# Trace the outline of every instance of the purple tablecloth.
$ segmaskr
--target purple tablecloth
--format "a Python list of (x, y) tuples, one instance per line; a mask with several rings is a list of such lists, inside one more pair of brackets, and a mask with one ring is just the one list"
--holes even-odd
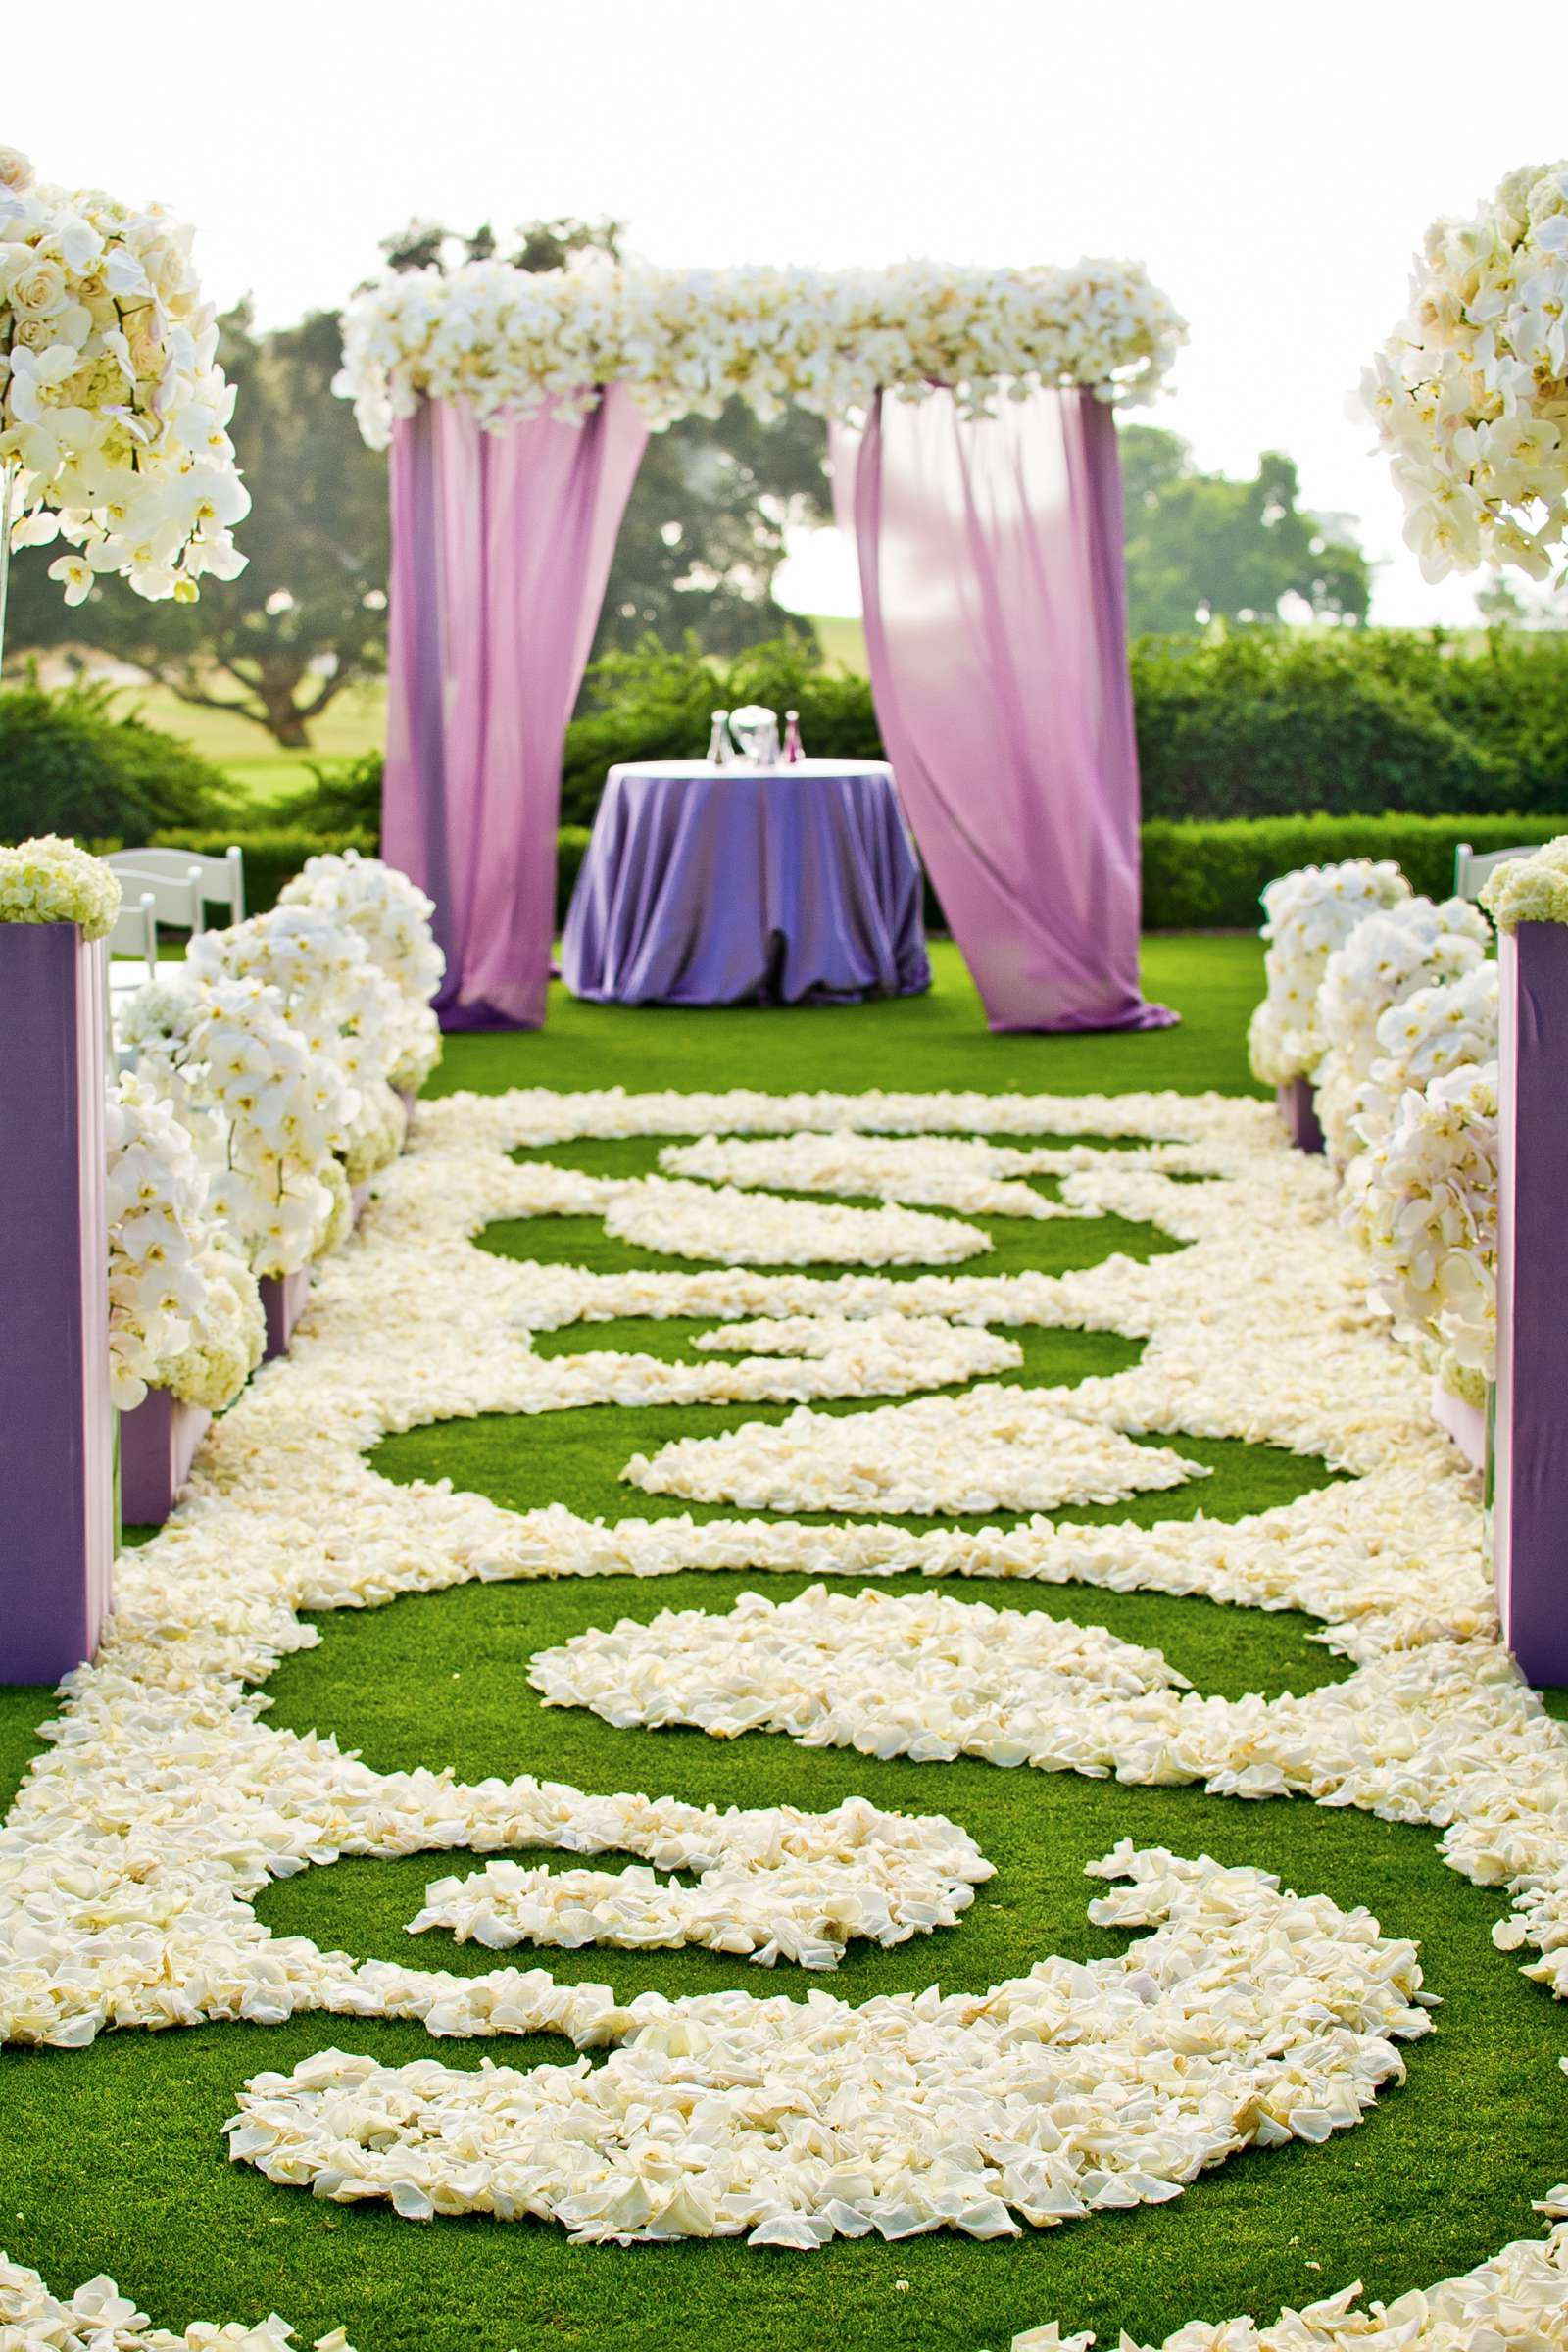
[(817, 760), (771, 771), (714, 770), (702, 760), (632, 763), (612, 768), (567, 916), (561, 958), (566, 985), (579, 998), (622, 1003), (716, 1005), (753, 1002), (854, 1001), (870, 994), (917, 994), (931, 984), (921, 917), (922, 879), (905, 832), (890, 769), (881, 763)]

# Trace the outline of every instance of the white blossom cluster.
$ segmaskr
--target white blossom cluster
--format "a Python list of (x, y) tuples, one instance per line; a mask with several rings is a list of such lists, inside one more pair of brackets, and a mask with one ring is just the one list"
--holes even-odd
[(779, 1424), (750, 1423), (720, 1437), (672, 1441), (651, 1459), (638, 1453), (621, 1475), (645, 1492), (763, 1508), (932, 1514), (1018, 1512), (1112, 1503), (1136, 1493), (1172, 1488), (1207, 1472), (1167, 1448), (1142, 1446), (1081, 1410), (1073, 1392), (986, 1386), (953, 1398), (931, 1398), (846, 1416), (798, 1409)]
[[(719, 1818), (662, 1799), (371, 1769), (325, 1738), (270, 1729), (251, 1692), (283, 1654), (317, 1638), (302, 1614), (484, 1577), (668, 1572), (686, 1566), (1036, 1578), (1311, 1609), (1356, 1671), (1308, 1696), (1225, 1700), (1187, 1690), (1155, 1655), (1070, 1629), (1005, 1607), (951, 1629), (905, 1603), (812, 1616), (831, 1643), (893, 1674), (912, 1633), (929, 1664), (967, 1637), (976, 1673), (932, 1678), (932, 1738), (984, 1753), (998, 1706), (1026, 1710), (1029, 1757), (1059, 1760), (1089, 1711), (1100, 1752), (1130, 1780), (1199, 1782), (1220, 1796), (1290, 1795), (1437, 1825), (1450, 1866), (1514, 1897), (1497, 1939), (1568, 1994), (1568, 1736), (1523, 1686), (1497, 1640), (1472, 1480), (1426, 1417), (1423, 1380), (1363, 1302), (1364, 1261), (1336, 1222), (1330, 1172), (1287, 1150), (1268, 1106), (1211, 1097), (552, 1095), (542, 1090), (430, 1104), (352, 1250), (322, 1269), (300, 1350), (250, 1387), (211, 1432), (188, 1497), (160, 1536), (121, 1563), (119, 1604), (99, 1658), (73, 1678), (52, 1750), (30, 1772), (0, 1835), (0, 2037), (79, 2045), (106, 2028), (328, 2012), (421, 2019), (433, 2034), (561, 2034), (607, 2064), (533, 2070), (514, 2092), (511, 2071), (381, 2070), (333, 2052), (249, 2088), (234, 2150), (331, 2194), (380, 2194), (416, 2215), (489, 2196), (598, 2236), (748, 2226), (803, 2247), (838, 2227), (1001, 2229), (1162, 2193), (1230, 2148), (1348, 2124), (1423, 2021), (1409, 1953), (1363, 1921), (1247, 1874), (1128, 1852), (1134, 1886), (1105, 1918), (1155, 1930), (1094, 1984), (1092, 2050), (1049, 2034), (1051, 1986), (1072, 2031), (1086, 1972), (1053, 1960), (1006, 1987), (828, 2006), (835, 2026), (813, 2040), (812, 2004), (760, 2000), (739, 1988), (686, 2002), (556, 1982), (542, 1967), (466, 1977), (349, 1957), (266, 1931), (250, 1906), (270, 1878), (347, 1853), (615, 1851), (662, 1872), (698, 1870)], [(560, 1509), (519, 1516), (441, 1484), (393, 1488), (364, 1458), (383, 1432), (452, 1415), (694, 1395), (715, 1374), (760, 1396), (844, 1369), (843, 1396), (870, 1395), (843, 1328), (894, 1323), (996, 1347), (989, 1324), (1092, 1327), (1143, 1342), (1136, 1366), (1071, 1392), (1076, 1411), (1107, 1428), (1268, 1442), (1330, 1460), (1343, 1482), (1238, 1524), (1058, 1528), (1043, 1518), (975, 1535), (744, 1521), (596, 1528)], [(1185, 1247), (1141, 1264), (1119, 1254), (1068, 1276), (680, 1269), (613, 1274), (490, 1257), (470, 1240), (493, 1217), (554, 1213), (579, 1179), (508, 1160), (511, 1150), (590, 1136), (834, 1133), (858, 1125), (884, 1136), (1063, 1135), (1145, 1139), (1061, 1178), (1076, 1210), (1146, 1218)], [(648, 1313), (793, 1326), (818, 1353), (668, 1364), (617, 1353), (540, 1359), (534, 1333)], [(837, 2082), (857, 2162), (894, 2145), (933, 2151), (956, 2084), (976, 2090), (936, 2161), (850, 2192), (756, 2093), (777, 2082), (815, 2101)], [(986, 2020), (1021, 2001), (1045, 2110), (1082, 2064), (1085, 2130), (1054, 2173)], [(682, 2202), (662, 2138), (628, 2127), (700, 2080), (710, 2158)], [(1497, 2259), (1496, 2291), (1450, 2281), (1429, 2291), (1434, 2311), (1487, 2314), (1518, 2277), (1529, 2316), (1554, 2242)], [(1196, 2034), (1234, 2013), (1236, 2038), (1171, 2070), (1179, 2015)], [(886, 2037), (923, 2053), (917, 2078), (871, 2088)], [(951, 1851), (952, 1824), (909, 1825), (913, 1848)], [(489, 2134), (503, 2110), (516, 2127), (517, 2176)], [(845, 1732), (868, 1709), (858, 1672), (842, 1696)], [(683, 1696), (666, 1656), (656, 1703)], [(454, 2107), (491, 2082), (500, 2106)], [(1504, 2314), (1498, 2340), (1540, 2345)]]
[(281, 905), (227, 929), (197, 934), (190, 942), (185, 962), (198, 987), (224, 979), (256, 982), (275, 992), (287, 1021), (315, 1058), (331, 1062), (342, 1076), (348, 1112), (343, 1157), (349, 1184), (362, 1183), (396, 1157), (406, 1138), (407, 1115), (388, 1079), (404, 1049), (405, 1015), (403, 994), (372, 957), (362, 933), (314, 905)]
[[(1481, 1065), (1497, 1060), (1499, 1044), (1499, 984), (1497, 963), (1487, 959), (1457, 979), (1418, 988), (1378, 1017), (1376, 1034), (1378, 1051), (1367, 1081), (1359, 1090), (1353, 1125), (1363, 1152), (1380, 1142), (1392, 1126), (1407, 1091), (1423, 1092), (1436, 1079), (1466, 1063)], [(1358, 1154), (1353, 1173), (1358, 1176), (1364, 1161)]]
[(1568, 837), (1558, 837), (1525, 858), (1509, 859), (1494, 871), (1483, 891), (1483, 902), (1500, 930), (1511, 931), (1524, 921), (1568, 922)]
[(127, 1001), (119, 1022), (122, 1042), (136, 1052), (136, 1074), (145, 1086), (167, 1098), (192, 1133), (209, 1172), (212, 1200), (257, 1276), (284, 1278), (333, 1249), (349, 1228), (352, 1200), (343, 1165), (360, 1103), (336, 1057), (318, 1047), (289, 1018), (281, 993), (259, 980), (217, 977), (202, 986), (188, 962), (180, 978), (154, 981)]
[(0, 148), (0, 472), (15, 468), (13, 547), (66, 541), (71, 550), (48, 566), (70, 605), (82, 602), (99, 576), (120, 575), (143, 598), (195, 600), (201, 577), (233, 578), (245, 565), (230, 531), (250, 509), (227, 431), (235, 398), (217, 362), (217, 314), (202, 298), (190, 256), (191, 231), (158, 207), (136, 212), (98, 191), (71, 191), (38, 183), (20, 150)]
[(106, 1115), (111, 1395), (118, 1409), (133, 1409), (155, 1386), (211, 1411), (226, 1407), (260, 1360), (265, 1344), (265, 1320), (257, 1281), (209, 1200), (210, 1185), (189, 1131), (176, 1117), (173, 1105), (128, 1074), (111, 1088)]
[(1568, 163), (1514, 171), (1468, 220), (1441, 219), (1429, 228), (1412, 276), (1408, 310), (1361, 379), (1358, 407), (1375, 421), (1406, 512), (1404, 534), (1430, 581), (1485, 564), (1520, 566), (1534, 578), (1546, 578), (1568, 515)]
[(74, 841), (52, 834), (28, 839), (14, 847), (0, 845), (0, 923), (76, 923), (88, 941), (106, 938), (120, 910), (122, 891), (118, 877), (105, 861), (79, 849)]
[(363, 857), (351, 848), (345, 855), (315, 855), (281, 890), (279, 904), (310, 907), (360, 937), (373, 965), (398, 989), (402, 1006), (393, 1021), (394, 1038), (386, 1075), (395, 1091), (417, 1094), (442, 1055), (441, 1035), (432, 1003), (445, 972), (445, 957), (430, 928), (435, 905), (408, 876), (379, 858)]
[(1417, 990), (1464, 979), (1486, 963), (1493, 931), (1479, 908), (1456, 897), (1437, 905), (1423, 897), (1408, 897), (1386, 911), (1366, 914), (1328, 957), (1318, 995), (1316, 1023), (1326, 1048), (1315, 1074), (1315, 1106), (1332, 1162), (1343, 1170), (1362, 1146), (1357, 1121), (1363, 1090), (1381, 1054), (1380, 1023), (1385, 1013)]
[(1306, 866), (1276, 878), (1263, 890), (1266, 994), (1253, 1012), (1249, 1032), (1249, 1056), (1254, 1075), (1266, 1084), (1278, 1086), (1314, 1071), (1326, 1047), (1319, 1012), (1319, 991), (1330, 956), (1368, 915), (1394, 907), (1411, 895), (1409, 884), (1394, 861), (1359, 858), (1324, 866)]
[(1492, 1377), (1496, 1334), (1497, 1130), (1497, 1065), (1461, 1064), (1432, 1081), (1422, 1093), (1407, 1091), (1386, 1137), (1370, 1151), (1366, 1179), (1353, 1198), (1353, 1223), (1370, 1257), (1373, 1285), (1395, 1317), (1396, 1334), (1450, 1353), (1460, 1369)]
[(656, 428), (692, 414), (715, 417), (737, 396), (766, 419), (793, 402), (824, 416), (863, 410), (884, 386), (917, 398), (935, 384), (954, 388), (965, 413), (983, 413), (999, 395), (1021, 398), (1034, 386), (1079, 385), (1123, 404), (1152, 398), (1186, 337), (1186, 325), (1137, 264), (1086, 260), (1070, 268), (987, 269), (909, 262), (889, 269), (824, 272), (803, 269), (671, 270), (587, 260), (562, 270), (533, 273), (495, 260), (393, 272), (353, 298), (344, 316), (344, 365), (333, 388), (353, 401), (362, 432), (373, 448), (386, 446), (395, 417), (411, 416), (420, 397), (469, 402), (482, 424), (494, 428), (554, 403), (562, 414), (582, 415), (605, 385), (623, 381)]

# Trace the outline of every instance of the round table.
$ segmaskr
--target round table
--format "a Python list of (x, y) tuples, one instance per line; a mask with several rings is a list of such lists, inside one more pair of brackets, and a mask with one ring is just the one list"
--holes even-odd
[(891, 769), (883, 762), (818, 759), (770, 769), (715, 768), (701, 760), (635, 762), (612, 767), (564, 926), (561, 966), (571, 993), (591, 1001), (683, 1005), (857, 1001), (869, 995), (916, 995), (931, 985), (921, 913), (922, 880), (904, 826)]

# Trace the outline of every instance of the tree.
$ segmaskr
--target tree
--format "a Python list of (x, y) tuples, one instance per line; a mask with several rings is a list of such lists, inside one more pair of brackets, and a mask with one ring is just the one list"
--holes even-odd
[(1239, 623), (1277, 621), (1288, 599), (1297, 599), (1318, 617), (1364, 622), (1370, 602), (1370, 570), (1347, 518), (1318, 516), (1298, 507), (1299, 480), (1293, 461), (1279, 452), (1264, 452), (1255, 478), (1242, 482), (1197, 469), (1186, 442), (1162, 428), (1128, 424), (1120, 432), (1126, 513), (1126, 550), (1131, 629), (1136, 633), (1193, 633), (1216, 617)]
[(348, 687), (384, 669), (388, 533), (384, 460), (364, 446), (348, 406), (329, 391), (341, 355), (338, 316), (317, 313), (296, 326), (258, 337), (246, 306), (221, 321), (221, 361), (238, 389), (232, 433), (254, 505), (237, 537), (248, 566), (233, 582), (204, 582), (198, 604), (146, 603), (114, 578), (100, 582), (80, 609), (66, 609), (46, 572), (50, 551), (23, 551), (14, 562), (12, 642), (19, 647), (81, 642), (140, 667), (190, 704), (238, 710), (289, 748), (308, 746), (310, 722)]

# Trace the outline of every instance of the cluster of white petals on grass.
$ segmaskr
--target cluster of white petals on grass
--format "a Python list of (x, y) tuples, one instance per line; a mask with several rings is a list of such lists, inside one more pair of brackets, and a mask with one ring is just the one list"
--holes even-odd
[[(93, 2278), (64, 2301), (52, 2294), (37, 2272), (11, 2262), (0, 2250), (0, 2344), (6, 2352), (299, 2352), (294, 2329), (275, 2313), (256, 2324), (195, 2322), (177, 2334), (157, 2326), (106, 2277)], [(355, 2352), (341, 2329), (316, 2340), (314, 2352)], [(0, 172), (6, 151), (0, 148)]]
[(696, 1817), (684, 1837), (670, 1837), (663, 1866), (699, 1874), (690, 1886), (638, 1864), (618, 1872), (556, 1871), (500, 1859), (474, 1874), (432, 1882), (410, 1934), (438, 1927), (496, 1950), (526, 1942), (571, 1948), (600, 1942), (634, 1949), (700, 1945), (772, 1965), (781, 1958), (810, 1968), (832, 1968), (855, 1937), (889, 1947), (940, 1927), (953, 1927), (992, 1869), (967, 1834), (940, 1816), (909, 1820), (851, 1798), (828, 1814), (812, 1815), (778, 1807)]
[(1369, 1914), (1283, 1891), (1273, 1876), (1122, 1845), (1092, 1870), (1121, 1885), (1087, 1907), (1097, 1924), (1152, 1929), (1125, 1953), (1081, 1964), (1054, 1957), (985, 1992), (883, 1996), (855, 2007), (820, 1991), (805, 2002), (728, 1991), (686, 1998), (636, 2024), (603, 2064), (453, 2070), (432, 2059), (394, 2069), (333, 2049), (247, 2084), (230, 2130), (230, 2151), (278, 2180), (341, 2201), (384, 2197), (407, 2219), (466, 2212), (556, 2220), (579, 2242), (747, 2234), (753, 2244), (811, 2250), (836, 2235), (903, 2238), (946, 2227), (985, 2239), (1174, 2197), (1204, 2169), (1245, 2147), (1321, 2140), (1357, 2122), (1381, 2085), (1405, 2072), (1396, 2045), (1429, 2030), (1415, 1946), (1383, 1936)]
[(769, 1195), (654, 1177), (622, 1187), (605, 1211), (605, 1231), (612, 1238), (678, 1256), (734, 1264), (919, 1264), (955, 1262), (990, 1250), (989, 1235), (955, 1218), (935, 1216), (894, 1205), (875, 1209), (777, 1198)]
[(1135, 1493), (1171, 1488), (1207, 1472), (1168, 1448), (1142, 1446), (1077, 1409), (1073, 1391), (981, 1387), (954, 1398), (935, 1398), (845, 1416), (799, 1409), (780, 1424), (751, 1423), (721, 1437), (673, 1441), (651, 1459), (637, 1454), (625, 1465), (624, 1478), (644, 1491), (758, 1508), (966, 1515), (1109, 1504)]
[(717, 1184), (867, 1197), (964, 1212), (1043, 1219), (1083, 1213), (1038, 1192), (1026, 1179), (1032, 1175), (1059, 1176), (1094, 1164), (1097, 1154), (1093, 1147), (1025, 1150), (971, 1138), (889, 1138), (842, 1132), (759, 1140), (708, 1137), (693, 1145), (668, 1147), (660, 1153), (660, 1165), (676, 1175)]
[(488, 428), (553, 405), (558, 414), (580, 415), (597, 400), (597, 388), (622, 381), (656, 428), (692, 414), (715, 416), (737, 396), (766, 418), (792, 403), (837, 417), (866, 408), (884, 386), (915, 399), (937, 384), (953, 388), (966, 414), (1039, 386), (1083, 385), (1106, 400), (1145, 401), (1156, 392), (1186, 335), (1185, 323), (1137, 264), (1088, 259), (1068, 268), (988, 269), (911, 261), (884, 270), (734, 269), (686, 270), (613, 264), (592, 256), (558, 271), (527, 270), (494, 259), (392, 272), (353, 298), (344, 316), (344, 365), (334, 388), (351, 399), (365, 439), (385, 447), (395, 417), (411, 416), (420, 397), (466, 401)]
[[(540, 1676), (580, 1669), (624, 1717), (771, 1705), (875, 1752), (872, 1661), (914, 1753), (967, 1752), (1248, 1796), (1286, 1794), (1434, 1825), (1452, 1868), (1514, 1898), (1497, 1938), (1557, 1993), (1568, 1993), (1568, 1741), (1501, 1650), (1483, 1562), (1477, 1483), (1427, 1416), (1424, 1379), (1364, 1300), (1364, 1261), (1339, 1223), (1331, 1171), (1290, 1151), (1267, 1105), (1209, 1097), (553, 1095), (541, 1090), (426, 1104), (357, 1237), (323, 1268), (289, 1358), (266, 1367), (207, 1436), (189, 1496), (161, 1535), (120, 1563), (117, 1612), (0, 1832), (0, 2034), (77, 2047), (107, 2028), (333, 2014), (421, 2019), (432, 2035), (554, 2034), (612, 2054), (601, 2067), (386, 2070), (331, 2052), (247, 2089), (234, 2151), (332, 2195), (389, 2195), (402, 2211), (546, 2210), (585, 2236), (739, 2229), (804, 2247), (841, 2228), (1003, 2230), (1171, 2192), (1233, 2148), (1351, 2123), (1423, 2023), (1411, 1951), (1321, 1899), (1287, 1896), (1260, 1874), (1119, 1852), (1134, 1881), (1102, 1916), (1154, 1931), (1113, 1963), (1049, 1961), (1005, 1986), (865, 2003), (638, 1995), (505, 1965), (473, 1977), (335, 1953), (266, 1929), (251, 1905), (268, 1881), (343, 1856), (558, 1848), (709, 1878), (727, 1817), (645, 1796), (372, 1769), (327, 1737), (270, 1730), (255, 1690), (282, 1656), (318, 1639), (303, 1615), (471, 1580), (728, 1568), (1079, 1583), (1310, 1610), (1354, 1671), (1304, 1697), (1224, 1699), (1188, 1690), (1156, 1655), (1035, 1613), (924, 1594), (747, 1606), (758, 1672), (725, 1682), (736, 1619), (627, 1629), (537, 1661)], [(1051, 1397), (1097, 1430), (1264, 1442), (1329, 1460), (1339, 1482), (1233, 1525), (1194, 1517), (1149, 1527), (1001, 1524), (981, 1532), (744, 1519), (589, 1524), (547, 1501), (524, 1515), (440, 1484), (390, 1485), (364, 1458), (383, 1433), (461, 1415), (720, 1396), (783, 1402), (906, 1394), (1015, 1361), (1009, 1326), (1113, 1331), (1144, 1345), (1133, 1367)], [(712, 1264), (606, 1274), (476, 1251), (471, 1238), (495, 1219), (580, 1212), (593, 1180), (507, 1154), (585, 1138), (836, 1136), (1120, 1138), (1059, 1178), (1074, 1212), (1147, 1220), (1184, 1248), (1064, 1274), (783, 1272)], [(704, 1349), (699, 1361), (541, 1351), (543, 1334), (634, 1315), (693, 1319), (745, 1348), (759, 1326), (791, 1352)], [(974, 1882), (944, 1820), (901, 1824), (930, 1905)], [(1078, 2093), (1110, 2133), (1051, 2136), (1052, 2104)], [(615, 1935), (604, 1888), (564, 1873), (580, 1925)], [(922, 2058), (895, 2092), (871, 2087), (889, 2035)], [(684, 2117), (696, 2168), (640, 2120), (657, 2110)], [(1038, 2029), (1080, 2008), (1100, 2021), (1088, 2049)], [(822, 2138), (815, 2151), (793, 2136), (808, 2110)], [(787, 1661), (794, 1694), (763, 1686)]]

